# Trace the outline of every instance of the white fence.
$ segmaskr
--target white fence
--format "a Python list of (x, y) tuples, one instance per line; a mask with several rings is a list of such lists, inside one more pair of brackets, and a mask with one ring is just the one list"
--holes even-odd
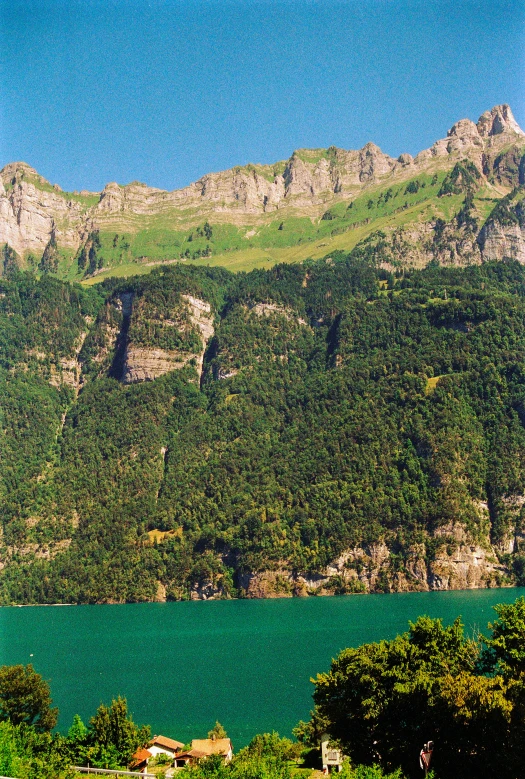
[[(71, 769), (80, 773), (96, 775), (106, 775), (128, 777), (140, 777), (143, 779), (157, 779), (156, 774), (120, 770), (106, 769), (91, 767), (87, 767), (71, 766)], [(0, 777), (0, 779), (10, 779), (5, 777)]]

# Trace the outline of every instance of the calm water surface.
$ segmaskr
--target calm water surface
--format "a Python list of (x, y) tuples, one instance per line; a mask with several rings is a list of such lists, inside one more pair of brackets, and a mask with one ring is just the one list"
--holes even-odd
[(396, 635), (421, 613), (443, 618), (446, 624), (461, 616), (468, 632), (485, 627), (494, 617), (493, 604), (511, 601), (525, 593), (525, 588), (514, 589), (312, 598), (306, 599), (249, 600), (101, 606), (0, 608), (0, 664), (30, 663), (50, 682), (53, 699), (60, 711), (59, 728), (66, 731), (77, 712), (86, 722), (101, 702), (108, 703), (119, 694), (126, 697), (136, 722), (150, 724), (153, 731), (184, 741), (205, 736), (217, 719), (225, 726), (237, 749), (247, 743), (255, 733), (274, 730), (288, 736), (299, 719), (306, 719), (311, 708), (312, 676), (329, 668), (331, 659), (343, 648)]

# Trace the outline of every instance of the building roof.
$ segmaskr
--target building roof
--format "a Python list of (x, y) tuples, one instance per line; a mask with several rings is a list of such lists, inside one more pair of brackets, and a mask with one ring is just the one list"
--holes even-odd
[(152, 737), (154, 738), (149, 742), (149, 746), (156, 745), (160, 747), (164, 747), (173, 750), (182, 749), (184, 746), (184, 744), (173, 739), (160, 735)]
[(176, 760), (182, 759), (197, 758), (203, 758), (208, 756), (208, 753), (193, 749), (185, 752), (179, 752), (174, 756)]
[(134, 753), (132, 757), (133, 761), (132, 766), (137, 766), (148, 760), (153, 755), (147, 749), (141, 748)]
[(223, 738), (221, 739), (195, 739), (191, 741), (192, 748), (191, 752), (202, 752), (204, 756), (207, 756), (215, 754), (223, 755), (227, 755), (232, 747), (230, 738)]

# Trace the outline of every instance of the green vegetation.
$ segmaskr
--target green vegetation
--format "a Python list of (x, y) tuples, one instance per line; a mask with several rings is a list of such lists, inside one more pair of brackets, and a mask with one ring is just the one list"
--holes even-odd
[[(146, 263), (186, 262), (225, 267), (233, 271), (245, 271), (278, 263), (302, 261), (310, 257), (324, 257), (329, 250), (351, 249), (361, 240), (376, 230), (385, 227), (389, 230), (430, 215), (424, 211), (431, 205), (438, 216), (450, 222), (463, 202), (460, 195), (439, 201), (435, 199), (445, 173), (433, 176), (422, 174), (414, 180), (394, 187), (373, 188), (350, 203), (341, 201), (332, 206), (318, 219), (291, 215), (247, 228), (225, 223), (202, 222), (189, 231), (175, 230), (161, 219), (152, 220), (150, 227), (134, 232), (119, 233), (100, 231), (96, 261), (88, 271), (86, 261), (78, 262), (78, 258), (90, 250), (89, 240), (77, 256), (77, 275), (70, 276), (79, 280), (84, 276), (88, 284), (115, 275), (124, 277), (138, 273), (148, 273), (152, 267)], [(206, 223), (209, 227), (208, 236), (204, 230)]]
[(488, 222), (495, 222), (502, 226), (519, 225), (520, 227), (525, 226), (525, 207), (524, 203), (525, 195), (525, 190), (522, 188), (516, 188), (508, 195), (500, 200), (490, 214)]
[(462, 163), (456, 163), (451, 172), (447, 174), (443, 181), (438, 193), (438, 197), (442, 197), (446, 195), (457, 195), (462, 193), (471, 194), (480, 186), (481, 180), (481, 175), (473, 162), (464, 159)]
[(0, 667), (0, 722), (8, 721), (15, 725), (22, 725), (32, 726), (37, 733), (49, 732), (55, 727), (59, 711), (50, 707), (51, 702), (49, 686), (34, 670), (31, 664), (27, 665), (4, 666)]
[(422, 744), (430, 738), (436, 743), (433, 767), (439, 779), (458, 777), (496, 777), (512, 779), (521, 772), (521, 756), (515, 748), (525, 724), (525, 600), (522, 596), (513, 604), (496, 606), (498, 618), (492, 626), (492, 636), (475, 639), (465, 638), (460, 620), (445, 628), (440, 621), (421, 616), (406, 633), (394, 639), (345, 650), (333, 661), (329, 672), (316, 676), (314, 699), (316, 706), (309, 723), (300, 723), (296, 732), (305, 742), (315, 743), (319, 729), (327, 730), (332, 738), (340, 744), (353, 762), (369, 764), (380, 763), (387, 771), (401, 767), (409, 775), (414, 775), (414, 758)]
[[(2, 602), (88, 602), (152, 600), (161, 582), (168, 598), (188, 598), (193, 587), (207, 581), (223, 597), (245, 594), (245, 573), (283, 567), (306, 574), (321, 570), (345, 550), (383, 541), (390, 550), (390, 566), (375, 589), (394, 590), (400, 581), (419, 586), (410, 572), (415, 548), (425, 567), (454, 545), (454, 524), (462, 526), (471, 542), (486, 548), (521, 533), (523, 514), (525, 432), (523, 428), (525, 273), (518, 263), (498, 263), (461, 269), (430, 264), (426, 270), (393, 274), (375, 267), (382, 250), (378, 243), (364, 243), (350, 255), (332, 254), (331, 259), (234, 275), (222, 269), (174, 265), (130, 280), (109, 279), (89, 290), (22, 273), (1, 281), (0, 369), (2, 460), (0, 491), (3, 520), (1, 590)], [(189, 356), (200, 350), (200, 333), (193, 324), (183, 294), (209, 302), (216, 331), (208, 343), (200, 377), (191, 362), (150, 382), (121, 384), (125, 337), (138, 349), (162, 349)], [(524, 580), (525, 550), (518, 546), (512, 556), (500, 551), (502, 574), (485, 574), (487, 584)], [(363, 563), (352, 559), (330, 585), (335, 593), (363, 591)], [(123, 294), (133, 295), (133, 311), (124, 339), (120, 299)]]
[[(51, 734), (48, 728), (43, 730), (37, 726), (10, 715), (0, 720), (0, 771), (2, 775), (24, 779), (71, 779), (75, 775), (70, 766), (79, 764), (108, 769), (127, 768), (135, 751), (147, 744), (150, 738), (149, 726), (137, 726), (128, 712), (126, 699), (119, 697), (108, 706), (101, 704), (87, 727), (77, 714), (66, 736), (56, 732)], [(23, 666), (2, 666), (0, 670), (2, 678), (13, 676), (14, 671), (18, 676)], [(44, 686), (49, 696), (49, 688), (28, 665), (26, 674), (38, 678), (33, 684)], [(57, 710), (53, 709), (55, 719)]]
[[(450, 221), (462, 203), (459, 194), (445, 200), (436, 198), (445, 176), (445, 172), (433, 175), (421, 174), (415, 179), (392, 186), (374, 186), (351, 202), (338, 201), (319, 218), (302, 216), (291, 210), (275, 221), (259, 220), (252, 226), (239, 226), (225, 222), (213, 223), (205, 219), (189, 228), (181, 226), (193, 220), (191, 213), (183, 216), (177, 212), (151, 217), (131, 216), (124, 230), (113, 231), (105, 227), (90, 233), (75, 256), (51, 240), (38, 264), (39, 270), (72, 280), (99, 280), (112, 275), (124, 276), (149, 272), (151, 265), (166, 262), (193, 262), (227, 267), (234, 271), (251, 269), (281, 262), (292, 262), (326, 255), (328, 250), (349, 249), (372, 232), (386, 226), (390, 229), (431, 216), (425, 209), (432, 207), (438, 217)], [(238, 171), (255, 171), (271, 180), (283, 170), (278, 166), (248, 166)], [(81, 196), (55, 190), (49, 185), (55, 194), (77, 201), (88, 207), (96, 196)], [(333, 161), (336, 150), (321, 150), (324, 157)], [(308, 152), (310, 163), (317, 152)]]
[[(28, 184), (47, 194), (44, 200), (61, 207), (50, 206), (54, 233), (41, 257), (22, 256), (15, 266), (53, 274), (63, 279), (91, 283), (114, 275), (121, 277), (149, 272), (152, 265), (181, 262), (226, 267), (235, 272), (320, 258), (337, 251), (352, 251), (356, 245), (376, 233), (383, 232), (390, 243), (399, 232), (404, 232), (403, 252), (397, 254), (395, 267), (422, 267), (429, 261), (428, 229), (441, 220), (456, 233), (438, 258), (441, 262), (464, 263), (479, 262), (483, 233), (478, 230), (489, 217), (506, 227), (523, 222), (523, 145), (511, 142), (488, 147), (482, 157), (461, 158), (454, 149), (447, 147), (450, 156), (432, 155), (413, 161), (404, 156), (389, 166), (390, 174), (375, 168), (375, 147), (366, 147), (354, 156), (333, 146), (326, 149), (297, 149), (291, 158), (271, 165), (247, 164), (203, 180), (202, 201), (196, 186), (190, 199), (151, 189), (138, 182), (99, 193), (64, 192), (24, 164), (7, 167), (4, 172), (4, 185), (9, 193)], [(300, 196), (296, 167), (312, 177), (312, 192)], [(270, 193), (276, 177), (283, 177), (285, 198), (279, 186), (278, 203)], [(218, 181), (224, 193), (222, 200), (209, 199), (209, 186), (216, 187)], [(319, 192), (320, 180), (329, 171), (325, 192)], [(88, 235), (79, 223), (97, 225)], [(120, 206), (111, 200), (111, 191), (120, 199)], [(261, 183), (254, 201), (255, 178)], [(466, 147), (464, 153), (471, 156), (474, 147)], [(75, 244), (75, 230), (82, 245)]]

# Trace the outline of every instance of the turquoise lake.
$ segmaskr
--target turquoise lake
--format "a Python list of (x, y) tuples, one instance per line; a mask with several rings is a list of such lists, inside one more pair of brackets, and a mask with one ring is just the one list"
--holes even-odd
[(442, 618), (447, 625), (460, 615), (468, 633), (486, 629), (487, 623), (495, 618), (492, 605), (512, 601), (525, 593), (525, 587), (511, 589), (292, 599), (192, 602), (101, 606), (0, 608), (0, 664), (31, 664), (50, 683), (53, 700), (60, 710), (59, 730), (67, 730), (76, 712), (87, 722), (101, 702), (109, 703), (119, 694), (126, 697), (136, 722), (150, 724), (153, 731), (183, 741), (205, 736), (217, 719), (226, 727), (236, 749), (246, 744), (255, 733), (275, 730), (288, 737), (298, 720), (308, 718), (313, 687), (309, 678), (328, 669), (332, 658), (343, 648), (394, 636), (421, 614)]

